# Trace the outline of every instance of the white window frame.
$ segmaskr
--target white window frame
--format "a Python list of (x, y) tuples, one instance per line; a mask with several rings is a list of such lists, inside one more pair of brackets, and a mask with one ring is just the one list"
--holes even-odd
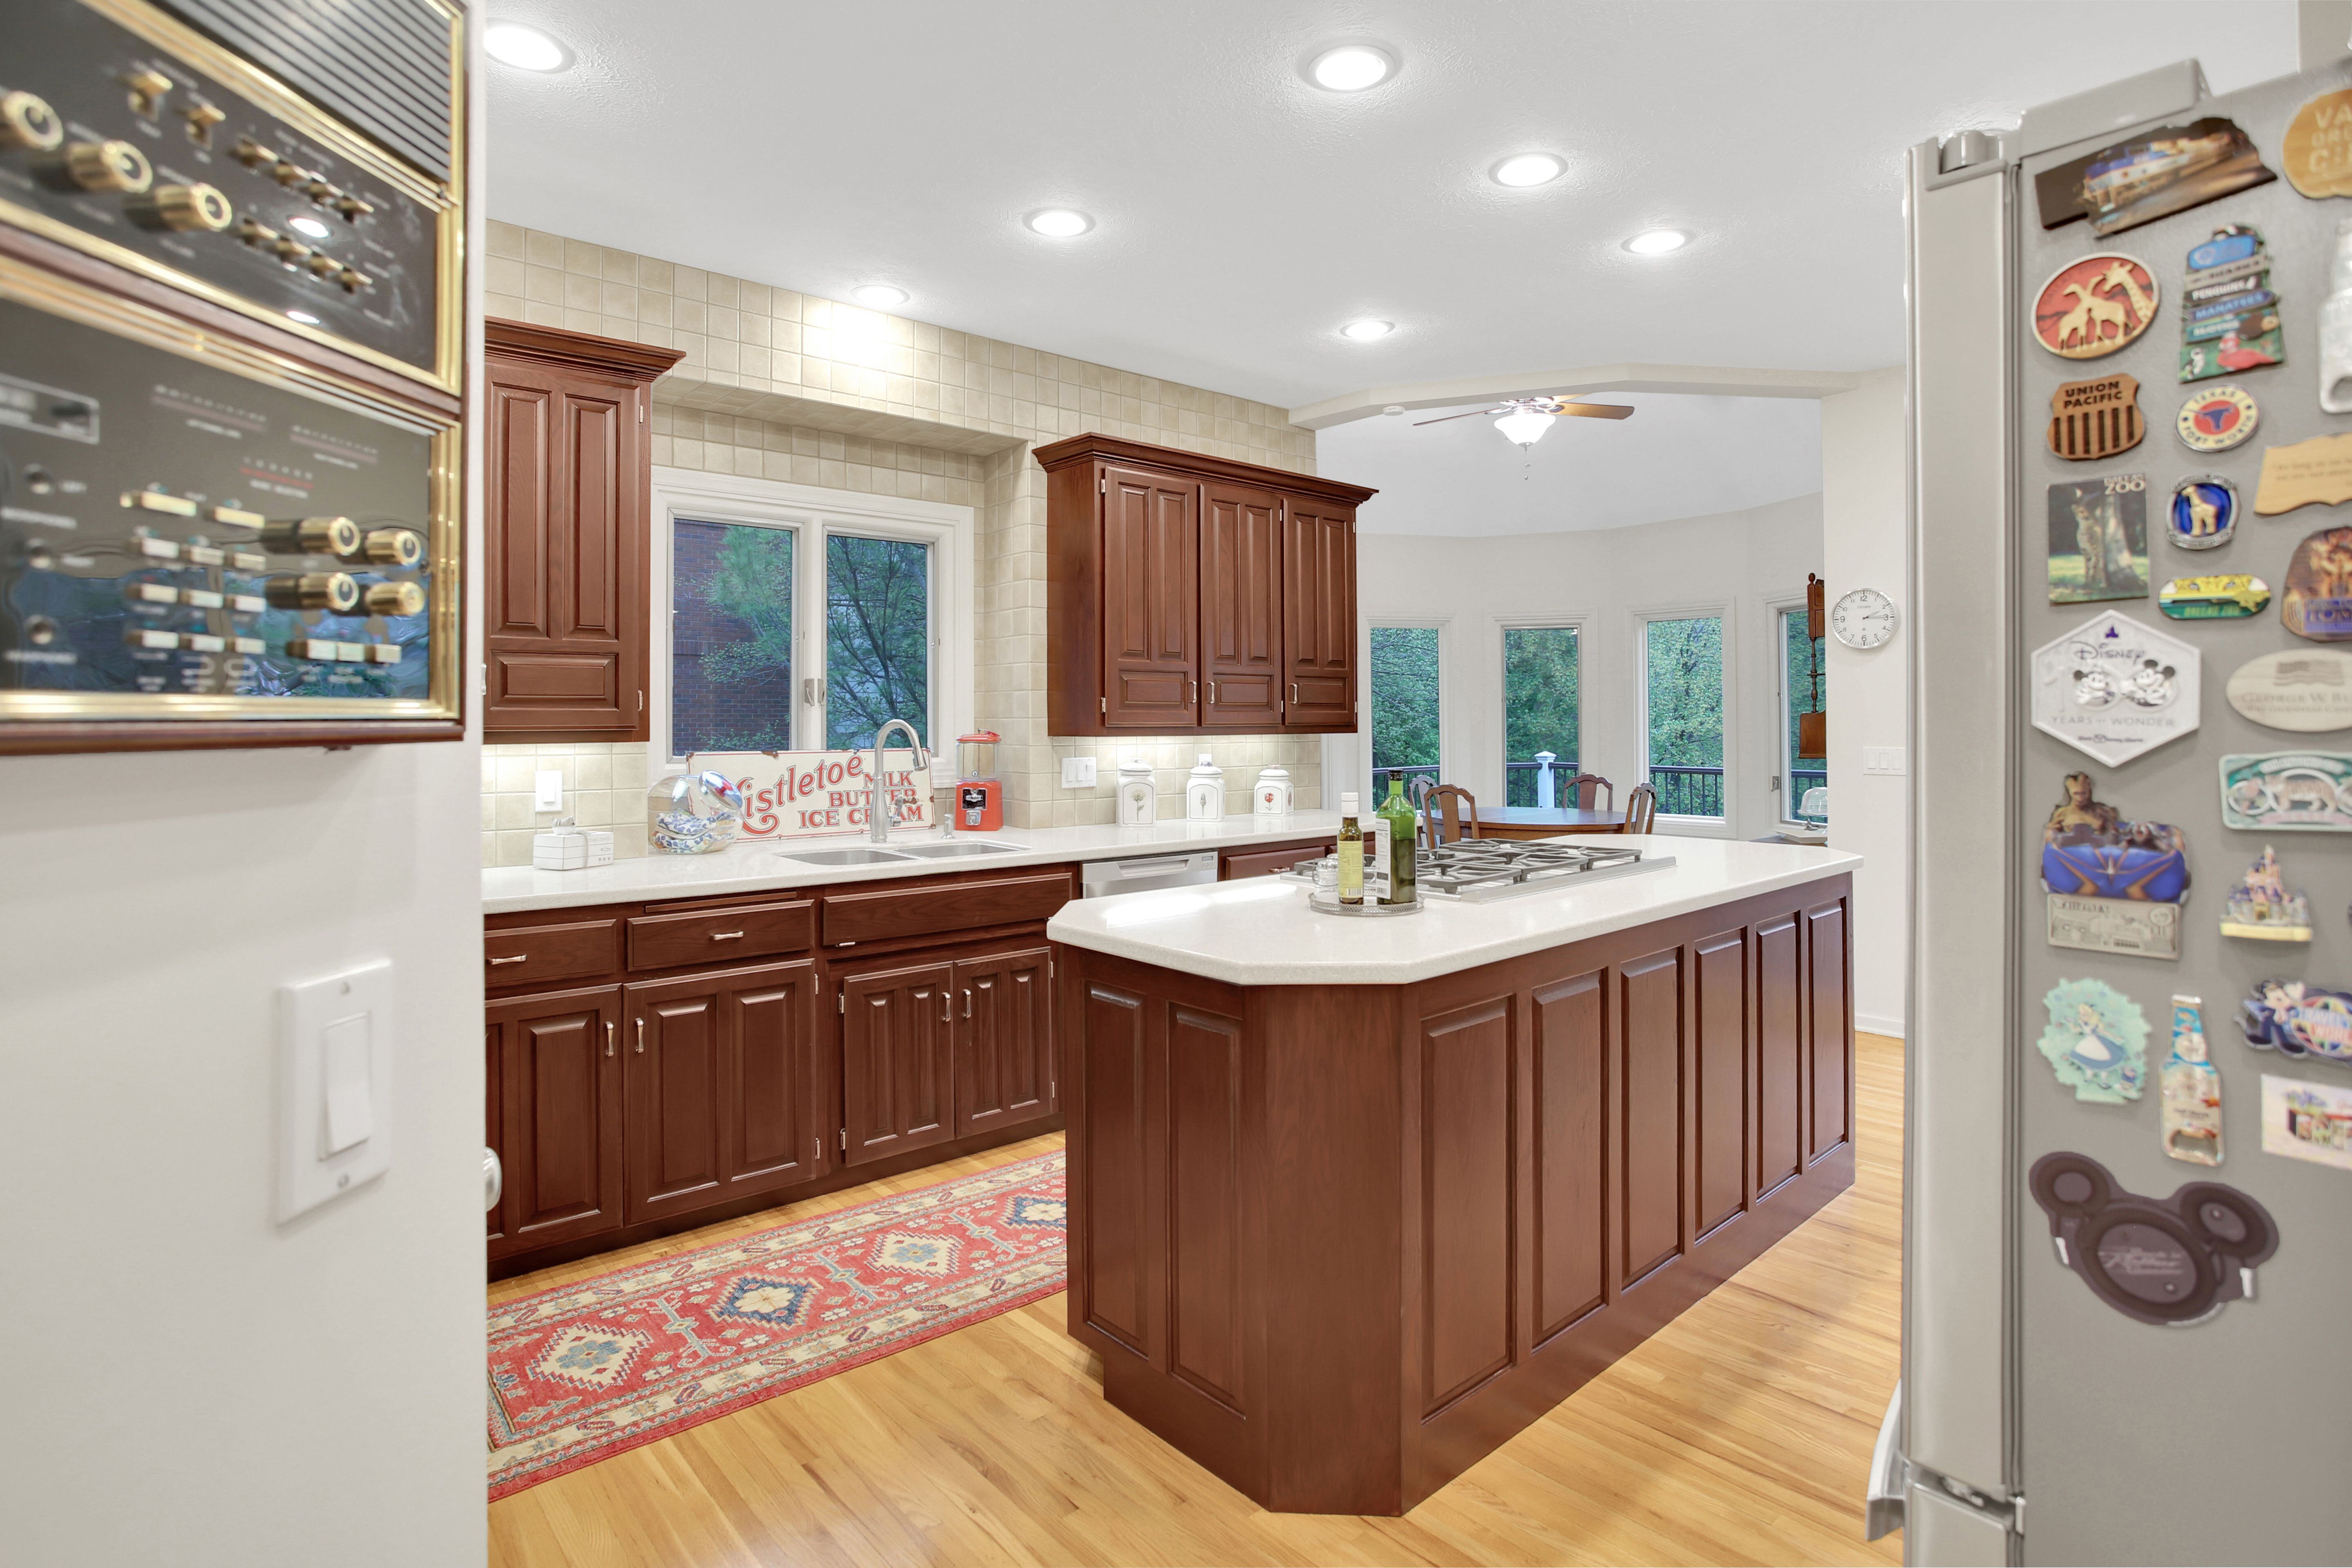
[[(1585, 615), (1569, 616), (1512, 616), (1495, 618), (1489, 662), (1494, 674), (1491, 714), (1491, 734), (1497, 802), (1507, 802), (1507, 633), (1514, 629), (1568, 629), (1575, 632), (1579, 648), (1579, 673), (1576, 705), (1580, 755), (1577, 760), (1579, 771), (1589, 772), (1590, 735), (1586, 721), (1589, 662), (1592, 641)], [(1613, 797), (1622, 810), (1624, 789), (1616, 789)]]
[(1809, 608), (1804, 595), (1768, 597), (1766, 606), (1776, 675), (1774, 746), (1778, 767), (1775, 811), (1780, 828), (1813, 832), (1815, 826), (1798, 818), (1794, 811), (1798, 797), (1790, 786), (1795, 762), (1790, 734), (1791, 672), (1787, 661), (1787, 647), (1782, 629), (1782, 616), (1792, 611), (1801, 614)]
[(1738, 752), (1737, 624), (1731, 601), (1712, 602), (1642, 607), (1632, 611), (1634, 647), (1636, 785), (1650, 776), (1647, 660), (1647, 627), (1651, 623), (1711, 617), (1721, 622), (1722, 684), (1721, 726), (1725, 771), (1723, 784), (1724, 816), (1717, 817), (1657, 813), (1660, 830), (1696, 837), (1734, 837), (1738, 808), (1735, 786)]
[(971, 507), (657, 466), (652, 471), (652, 647), (647, 783), (677, 769), (685, 760), (670, 755), (675, 522), (680, 519), (793, 531), (793, 730), (797, 750), (824, 750), (824, 704), (813, 699), (809, 679), (823, 676), (825, 647), (824, 542), (832, 533), (905, 540), (931, 545), (929, 609), (931, 711), (926, 717), (933, 748), (973, 728), (976, 521)]
[[(1404, 614), (1363, 616), (1360, 654), (1361, 675), (1360, 693), (1360, 737), (1358, 751), (1360, 808), (1368, 812), (1376, 808), (1378, 802), (1368, 798), (1373, 791), (1373, 711), (1371, 702), (1371, 632), (1376, 628), (1429, 629), (1437, 632), (1439, 668), (1439, 782), (1460, 784), (1462, 759), (1455, 754), (1456, 724), (1448, 717), (1454, 711), (1458, 678), (1453, 647), (1454, 616), (1450, 615), (1416, 616)], [(1337, 809), (1336, 795), (1328, 804)]]

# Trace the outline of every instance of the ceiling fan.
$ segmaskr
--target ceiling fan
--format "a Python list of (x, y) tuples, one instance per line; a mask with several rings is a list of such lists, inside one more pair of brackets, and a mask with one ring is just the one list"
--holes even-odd
[(1629, 417), (1636, 411), (1631, 406), (1585, 403), (1550, 396), (1514, 398), (1496, 406), (1416, 423), (1416, 427), (1458, 418), (1489, 415), (1504, 416), (1495, 421), (1496, 427), (1510, 440), (1525, 448), (1530, 448), (1550, 427), (1551, 417), (1584, 417), (1620, 420)]

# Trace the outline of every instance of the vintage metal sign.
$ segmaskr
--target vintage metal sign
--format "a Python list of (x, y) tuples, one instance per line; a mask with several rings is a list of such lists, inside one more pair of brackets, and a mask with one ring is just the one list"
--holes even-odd
[(2223, 826), (2233, 830), (2352, 831), (2352, 754), (2312, 751), (2227, 754), (2219, 760)]
[[(789, 838), (849, 835), (867, 831), (871, 751), (698, 753), (687, 764), (693, 772), (716, 771), (736, 783), (745, 805), (740, 835), (745, 838)], [(893, 827), (910, 831), (938, 826), (932, 811), (929, 768), (914, 768), (914, 752), (895, 748), (885, 753), (884, 795)]]
[(2111, 612), (2099, 615), (2034, 652), (2032, 666), (2032, 712), (2034, 725), (2109, 766), (2121, 765), (2153, 748), (2199, 727), (2200, 657), (2196, 647), (2171, 634)]

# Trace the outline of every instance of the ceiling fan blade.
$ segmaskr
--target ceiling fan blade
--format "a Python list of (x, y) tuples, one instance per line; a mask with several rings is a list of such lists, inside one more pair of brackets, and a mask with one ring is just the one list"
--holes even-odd
[(1483, 410), (1475, 410), (1427, 421), (1415, 422), (1414, 427), (1465, 417), (1469, 417), (1507, 412), (1508, 405)]
[(1557, 416), (1570, 416), (1591, 417), (1620, 420), (1632, 416), (1636, 410), (1631, 406), (1570, 402), (1562, 405), (1553, 411)]

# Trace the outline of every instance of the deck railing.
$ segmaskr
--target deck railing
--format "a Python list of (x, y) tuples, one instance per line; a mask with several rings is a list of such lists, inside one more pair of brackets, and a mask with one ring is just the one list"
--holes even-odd
[(1655, 810), (1660, 816), (1683, 816), (1720, 818), (1724, 816), (1724, 770), (1721, 766), (1652, 765), (1648, 777), (1656, 796)]

